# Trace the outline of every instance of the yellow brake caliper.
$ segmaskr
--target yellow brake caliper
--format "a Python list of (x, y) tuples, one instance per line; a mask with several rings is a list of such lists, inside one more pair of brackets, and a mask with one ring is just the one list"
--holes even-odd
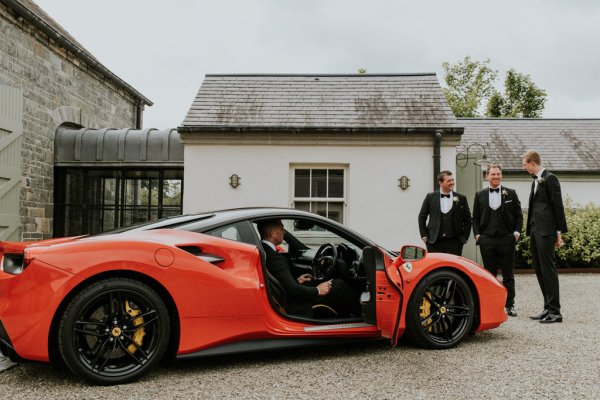
[[(136, 344), (141, 347), (145, 333), (145, 328), (141, 327), (143, 328), (136, 329), (133, 334), (133, 339)], [(125, 300), (125, 307), (126, 311), (131, 317), (135, 317), (141, 313), (141, 310), (135, 310), (130, 307), (128, 300)], [(133, 320), (133, 326), (137, 326), (143, 324), (144, 320), (142, 317)], [(132, 355), (137, 349), (134, 344), (130, 344), (127, 349)]]
[[(424, 295), (421, 300), (421, 304), (419, 308), (420, 313), (419, 314), (421, 318), (425, 318), (431, 315), (431, 304), (427, 297), (427, 296)], [(429, 320), (423, 322), (422, 324), (427, 324), (431, 323), (431, 318), (427, 319)], [(428, 332), (430, 332), (432, 328), (431, 324), (427, 329)]]

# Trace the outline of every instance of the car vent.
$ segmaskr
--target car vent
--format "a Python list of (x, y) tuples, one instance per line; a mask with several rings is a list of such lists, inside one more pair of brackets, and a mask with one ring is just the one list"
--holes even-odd
[(225, 261), (222, 257), (212, 254), (202, 252), (201, 248), (197, 246), (177, 246), (181, 249), (209, 263), (216, 265), (219, 263)]

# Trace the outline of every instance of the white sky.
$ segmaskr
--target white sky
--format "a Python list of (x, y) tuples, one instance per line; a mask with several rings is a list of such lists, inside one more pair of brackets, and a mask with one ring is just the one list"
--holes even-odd
[(361, 66), (371, 73), (437, 72), (439, 81), (443, 81), (442, 62), (454, 63), (469, 55), (476, 60), (491, 59), (493, 68), (499, 71), (498, 85), (502, 84), (506, 70), (512, 68), (529, 75), (538, 86), (547, 91), (545, 118), (600, 118), (600, 52), (598, 48), (600, 36), (600, 0), (510, 0), (496, 1), (474, 0), (360, 0), (34, 0), (109, 69), (155, 103), (144, 111), (144, 128), (172, 128), (180, 125), (206, 73), (356, 73)]

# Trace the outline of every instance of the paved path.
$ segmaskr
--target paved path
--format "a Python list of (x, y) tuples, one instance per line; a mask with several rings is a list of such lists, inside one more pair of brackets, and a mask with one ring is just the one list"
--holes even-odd
[(444, 399), (597, 399), (600, 395), (600, 322), (597, 298), (600, 292), (600, 275), (590, 274), (560, 275), (564, 324), (543, 325), (528, 318), (542, 310), (541, 294), (533, 275), (517, 275), (517, 309), (519, 316), (511, 319), (498, 329), (477, 334), (456, 348), (444, 351), (427, 351), (404, 344), (391, 349), (385, 341), (381, 341), (325, 348), (314, 348), (193, 360), (177, 363), (170, 368), (162, 367), (136, 383), (113, 387), (94, 387), (83, 384), (66, 371), (60, 371), (43, 364), (22, 364), (0, 374), (0, 385), (4, 398), (17, 399), (50, 398), (73, 399), (148, 399), (152, 398), (245, 399)]

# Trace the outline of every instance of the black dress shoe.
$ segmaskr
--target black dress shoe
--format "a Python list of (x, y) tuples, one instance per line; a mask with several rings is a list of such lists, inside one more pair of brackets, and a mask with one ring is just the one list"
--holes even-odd
[(563, 321), (563, 317), (560, 315), (552, 314), (548, 314), (547, 316), (542, 319), (539, 320), (540, 323), (560, 323)]
[(548, 316), (549, 312), (548, 310), (544, 309), (544, 311), (538, 315), (534, 316), (530, 316), (529, 318), (533, 320), (541, 320), (547, 316)]
[(517, 313), (514, 307), (515, 306), (508, 306), (510, 307), (506, 307), (506, 312), (508, 316), (515, 317), (517, 316)]

